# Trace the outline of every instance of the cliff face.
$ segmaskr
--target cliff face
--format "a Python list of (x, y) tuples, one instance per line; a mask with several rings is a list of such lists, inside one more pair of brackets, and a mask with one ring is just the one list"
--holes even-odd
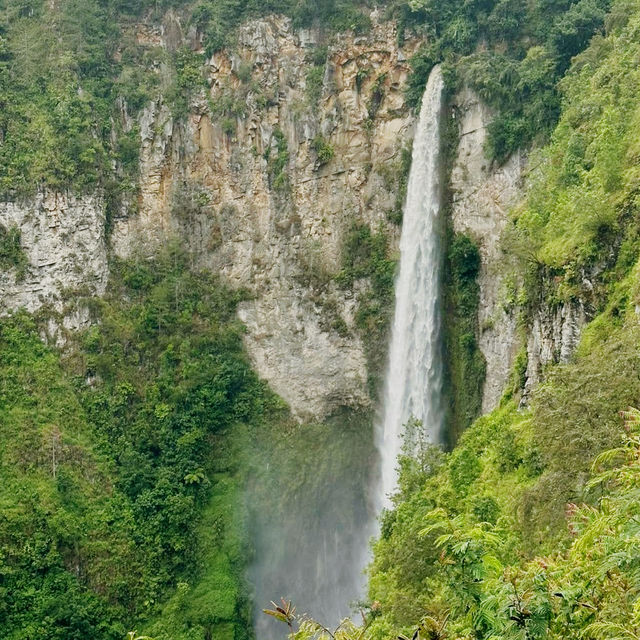
[(468, 89), (456, 97), (456, 111), (459, 119), (459, 144), (451, 176), (452, 206), (452, 223), (455, 231), (468, 234), (478, 243), (481, 257), (481, 266), (478, 282), (480, 290), (478, 317), (480, 332), (478, 339), (479, 347), (486, 360), (486, 374), (483, 393), (483, 412), (489, 411), (497, 405), (506, 384), (518, 347), (516, 317), (501, 305), (501, 291), (504, 278), (501, 269), (500, 239), (507, 223), (509, 210), (522, 196), (522, 181), (526, 160), (522, 155), (514, 155), (501, 167), (494, 167), (487, 161), (483, 149), (489, 124), (494, 114)]
[[(298, 418), (322, 418), (341, 406), (370, 406), (365, 349), (354, 324), (358, 293), (367, 289), (367, 281), (356, 282), (355, 291), (340, 289), (332, 277), (340, 271), (345, 237), (355, 222), (382, 229), (396, 243), (400, 229), (388, 220), (396, 205), (402, 153), (412, 143), (414, 118), (403, 99), (409, 69), (407, 60), (420, 43), (410, 38), (399, 48), (394, 23), (379, 23), (373, 11), (374, 28), (367, 36), (339, 35), (324, 43), (319, 32), (293, 30), (289, 19), (277, 16), (250, 22), (240, 29), (235, 51), (216, 53), (205, 65), (208, 87), (192, 99), (186, 118), (176, 118), (162, 99), (146, 106), (137, 123), (141, 138), (139, 195), (114, 218), (110, 242), (115, 255), (148, 254), (175, 234), (188, 244), (197, 264), (214, 269), (235, 285), (248, 289), (251, 298), (240, 307), (240, 317), (247, 327), (246, 344), (257, 371), (288, 404)], [(480, 277), (479, 345), (487, 363), (483, 411), (496, 407), (520, 346), (515, 313), (504, 304), (500, 238), (507, 223), (509, 209), (521, 196), (526, 157), (515, 154), (501, 167), (490, 166), (482, 151), (492, 113), (467, 89), (453, 99), (460, 137), (451, 177), (453, 229), (470, 234), (480, 245), (482, 261)], [(23, 279), (9, 269), (0, 278), (0, 304), (6, 310), (24, 307), (33, 312), (45, 304), (63, 314), (66, 329), (84, 327), (89, 317), (68, 304), (72, 291), (102, 295), (108, 276), (104, 204), (99, 196), (78, 197), (46, 193), (29, 202), (0, 204), (0, 224), (20, 228), (29, 264)], [(580, 307), (538, 310), (528, 337), (527, 393), (539, 379), (545, 363), (569, 358), (586, 318)], [(138, 26), (136, 36), (140, 44), (174, 51), (180, 47), (200, 48), (197, 32), (183, 30), (179, 17), (169, 12), (161, 26)], [(121, 101), (122, 128), (130, 131), (135, 123)]]
[[(97, 196), (75, 197), (71, 195), (56, 193), (42, 193), (30, 201), (0, 203), (0, 223), (6, 229), (19, 229), (25, 260), (24, 269), (9, 269), (0, 273), (0, 307), (4, 312), (22, 307), (33, 313), (46, 304), (54, 312), (65, 312), (63, 323), (66, 328), (71, 330), (86, 326), (89, 316), (73, 306), (74, 296), (80, 291), (86, 295), (101, 295), (105, 291), (108, 275), (107, 250), (105, 236), (104, 202)], [(50, 328), (53, 333), (57, 328), (52, 321)]]
[(483, 150), (489, 125), (494, 115), (471, 90), (465, 90), (455, 97), (454, 111), (459, 119), (459, 142), (451, 176), (452, 206), (452, 223), (455, 231), (468, 234), (478, 243), (481, 257), (481, 267), (478, 281), (480, 292), (478, 311), (479, 330), (478, 345), (486, 361), (486, 375), (484, 384), (482, 409), (485, 414), (497, 406), (510, 376), (519, 348), (526, 345), (527, 361), (523, 402), (527, 401), (532, 388), (540, 381), (545, 365), (569, 360), (578, 343), (582, 329), (588, 320), (582, 303), (566, 303), (550, 308), (540, 301), (528, 326), (518, 329), (518, 309), (513, 302), (506, 299), (508, 269), (502, 249), (502, 236), (508, 224), (510, 208), (523, 198), (527, 159), (524, 154), (514, 154), (500, 167), (492, 166), (486, 159)]
[[(152, 103), (142, 115), (141, 191), (137, 215), (116, 219), (113, 237), (115, 252), (125, 256), (138, 247), (161, 242), (170, 232), (185, 236), (199, 263), (215, 269), (237, 285), (248, 288), (253, 298), (241, 306), (240, 315), (247, 327), (246, 343), (257, 370), (299, 417), (323, 416), (339, 405), (369, 405), (364, 348), (354, 329), (355, 295), (339, 289), (330, 277), (340, 270), (344, 235), (356, 221), (397, 234), (385, 214), (395, 206), (395, 184), (389, 173), (400, 161), (401, 150), (412, 140), (413, 117), (403, 102), (403, 90), (408, 72), (407, 59), (416, 45), (410, 42), (398, 49), (394, 25), (377, 23), (367, 37), (340, 36), (329, 44), (326, 64), (314, 65), (310, 54), (320, 46), (318, 33), (293, 31), (289, 19), (274, 17), (249, 23), (240, 30), (236, 52), (215, 54), (208, 64), (207, 77), (211, 90), (196, 101), (184, 127), (174, 122), (166, 105)], [(210, 112), (230, 103), (234, 105), (227, 115), (212, 122)]]

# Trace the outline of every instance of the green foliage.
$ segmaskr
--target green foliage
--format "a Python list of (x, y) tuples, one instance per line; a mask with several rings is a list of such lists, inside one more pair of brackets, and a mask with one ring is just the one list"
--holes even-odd
[(243, 576), (248, 555), (246, 524), (239, 499), (247, 467), (248, 430), (279, 405), (252, 371), (242, 348), (242, 329), (235, 318), (235, 307), (242, 295), (226, 288), (211, 274), (189, 270), (189, 257), (172, 245), (161, 257), (118, 264), (105, 300), (91, 301), (96, 323), (70, 347), (63, 369), (59, 356), (42, 344), (34, 322), (23, 314), (2, 322), (0, 341), (2, 373), (0, 472), (2, 479), (0, 532), (3, 605), (0, 609), (0, 623), (7, 638), (61, 638), (120, 638), (125, 634), (119, 623), (149, 620), (155, 638), (196, 638), (228, 628), (243, 638), (251, 615)]
[(480, 266), (480, 256), (478, 248), (469, 237), (463, 234), (450, 234), (447, 249), (445, 269), (445, 293), (447, 313), (447, 321), (445, 327), (445, 344), (447, 369), (447, 378), (450, 383), (449, 404), (449, 427), (447, 431), (451, 445), (480, 413), (481, 407), (486, 364), (477, 343), (476, 337), (479, 333), (478, 320), (479, 288), (477, 278)]
[(326, 164), (332, 160), (334, 156), (334, 151), (333, 146), (326, 141), (322, 136), (317, 136), (312, 140), (311, 145), (317, 156), (317, 161), (319, 166)]
[[(212, 276), (188, 271), (188, 257), (173, 247), (160, 260), (121, 265), (121, 285), (114, 287), (102, 312), (101, 328), (92, 330), (91, 349), (82, 362), (83, 375), (94, 376), (100, 383), (83, 397), (88, 416), (104, 440), (102, 444), (118, 467), (118, 485), (131, 502), (135, 520), (143, 524), (134, 534), (151, 574), (145, 598), (159, 599), (178, 576), (197, 579), (184, 620), (206, 629), (216, 624), (243, 620), (242, 599), (245, 539), (234, 523), (234, 502), (240, 467), (233, 449), (240, 423), (248, 423), (263, 412), (268, 393), (252, 373), (242, 349), (241, 329), (233, 317), (239, 295), (224, 288)], [(212, 539), (203, 538), (200, 522), (215, 523), (220, 534)]]
[(242, 1), (236, 0), (201, 0), (192, 12), (191, 21), (203, 33), (207, 56), (233, 44), (235, 30), (243, 22), (251, 18), (272, 13), (284, 14), (291, 17), (296, 28), (305, 28), (320, 25), (333, 31), (351, 30), (361, 34), (370, 28), (370, 20), (361, 9), (367, 3), (356, 0), (324, 0), (320, 3), (309, 0), (269, 0), (262, 2), (255, 0)]
[(367, 224), (355, 224), (346, 235), (342, 250), (342, 270), (335, 276), (339, 286), (346, 289), (353, 289), (357, 280), (368, 279), (370, 287), (358, 295), (358, 307), (355, 318), (357, 327), (363, 339), (368, 363), (370, 393), (375, 398), (378, 392), (385, 360), (388, 331), (393, 310), (394, 296), (394, 279), (396, 262), (390, 257), (389, 240), (382, 227), (374, 233)]
[(389, 221), (395, 224), (400, 225), (402, 221), (408, 181), (412, 158), (412, 146), (401, 148), (399, 159), (394, 162), (388, 161), (376, 167), (376, 172), (382, 177), (385, 189), (395, 194), (395, 200), (393, 208), (385, 213)]
[(184, 118), (188, 113), (190, 101), (197, 89), (205, 87), (203, 72), (203, 57), (184, 46), (173, 55), (173, 66), (175, 74), (172, 84), (165, 93), (165, 100), (170, 107), (175, 118)]
[(492, 0), (476, 3), (438, 3), (431, 0), (391, 1), (387, 12), (398, 19), (400, 38), (408, 26), (424, 31), (428, 45), (419, 50), (411, 60), (413, 71), (407, 89), (407, 101), (415, 107), (419, 104), (429, 72), (436, 63), (443, 62), (447, 83), (454, 87), (461, 79), (472, 85), (486, 102), (496, 108), (500, 115), (490, 125), (487, 152), (490, 158), (501, 162), (518, 149), (547, 138), (559, 116), (558, 83), (573, 57), (584, 49), (593, 35), (602, 30), (606, 12), (610, 4), (609, 0), (581, 0), (575, 3), (564, 1), (548, 3), (542, 0), (525, 3), (520, 0)]
[(293, 22), (295, 27), (309, 27), (315, 25), (321, 25), (327, 27), (333, 31), (342, 31), (351, 30), (358, 34), (364, 33), (370, 29), (371, 25), (370, 18), (360, 9), (367, 6), (365, 2), (360, 2), (352, 0), (323, 0), (319, 2), (308, 0), (298, 3), (293, 13)]
[[(447, 620), (447, 630), (452, 637), (553, 638), (580, 637), (581, 632), (604, 638), (615, 629), (635, 630), (633, 614), (639, 584), (634, 558), (637, 533), (629, 523), (629, 509), (636, 509), (638, 448), (637, 421), (624, 445), (599, 456), (597, 465), (614, 466), (582, 488), (582, 497), (601, 495), (599, 508), (562, 503), (563, 544), (555, 543), (553, 557), (536, 555), (545, 551), (539, 547), (523, 557), (522, 550), (528, 548), (531, 533), (518, 525), (523, 497), (544, 479), (527, 462), (527, 449), (533, 445), (532, 435), (545, 433), (536, 411), (529, 417), (517, 418), (512, 407), (481, 420), (462, 437), (459, 447), (429, 476), (423, 476), (421, 489), (407, 493), (399, 491), (394, 512), (385, 516), (371, 575), (371, 598), (377, 602), (381, 615), (372, 622), (364, 637), (377, 639), (406, 630), (419, 621), (426, 611), (436, 619)], [(505, 437), (519, 449), (515, 466), (501, 467), (501, 433), (510, 422)], [(552, 453), (559, 465), (563, 452)], [(538, 443), (544, 453), (548, 441)], [(635, 422), (640, 413), (631, 412)]]
[(92, 0), (88, 2), (66, 1), (57, 12), (45, 7), (43, 2), (37, 2), (27, 11), (4, 9), (6, 27), (0, 35), (0, 172), (0, 193), (19, 194), (31, 191), (41, 183), (58, 189), (71, 185), (79, 189), (94, 187), (107, 168), (109, 159), (108, 140), (109, 93), (111, 85), (111, 64), (114, 35), (103, 8)]
[(290, 186), (289, 182), (288, 167), (290, 158), (287, 141), (281, 129), (276, 127), (273, 132), (272, 141), (271, 145), (265, 150), (265, 157), (268, 162), (268, 168), (270, 185), (274, 190), (287, 193)]
[[(616, 10), (621, 23), (604, 38), (596, 38), (590, 47), (577, 57), (561, 84), (563, 95), (563, 113), (550, 145), (532, 160), (533, 171), (526, 203), (515, 213), (513, 233), (516, 248), (529, 258), (530, 281), (537, 282), (537, 273), (544, 269), (554, 285), (544, 292), (529, 286), (529, 297), (534, 301), (543, 296), (550, 302), (582, 298), (599, 310), (617, 282), (624, 278), (634, 264), (638, 249), (636, 216), (637, 210), (637, 191), (640, 175), (637, 170), (639, 109), (637, 100), (638, 68), (634, 61), (640, 52), (636, 37), (640, 18), (638, 3), (617, 3)], [(606, 269), (608, 273), (601, 277), (597, 275)]]
[(4, 270), (15, 269), (17, 280), (23, 279), (28, 263), (28, 258), (21, 245), (21, 233), (19, 228), (15, 226), (7, 228), (0, 224), (0, 268)]
[(314, 110), (317, 110), (322, 93), (323, 80), (325, 71), (325, 63), (310, 67), (306, 74), (305, 83), (305, 91), (308, 102)]
[[(2, 435), (0, 449), (0, 573), (0, 624), (5, 638), (81, 638), (91, 631), (101, 638), (119, 640), (124, 636), (124, 628), (116, 621), (128, 614), (120, 598), (141, 587), (137, 573), (141, 562), (127, 529), (133, 524), (131, 511), (122, 496), (111, 484), (107, 459), (94, 450), (91, 431), (70, 380), (61, 368), (58, 357), (41, 343), (35, 323), (25, 313), (3, 319), (0, 328), (0, 373), (3, 392), (0, 401), (0, 428)], [(128, 582), (122, 579), (129, 570)]]
[[(597, 475), (590, 483), (591, 487), (601, 487), (604, 494), (597, 507), (569, 505), (566, 515), (571, 542), (563, 553), (523, 561), (511, 552), (509, 533), (500, 519), (495, 523), (484, 521), (474, 523), (465, 512), (438, 507), (423, 514), (424, 526), (417, 536), (430, 538), (441, 553), (428, 585), (436, 590), (441, 601), (433, 600), (431, 607), (441, 608), (435, 616), (446, 621), (446, 631), (453, 637), (499, 637), (507, 639), (563, 639), (569, 637), (615, 638), (634, 637), (638, 631), (638, 595), (640, 586), (636, 555), (640, 532), (636, 522), (640, 441), (637, 430), (640, 422), (640, 412), (631, 408), (623, 414), (629, 432), (621, 446), (600, 455), (593, 465)], [(393, 608), (385, 609), (385, 600), (380, 606), (382, 613), (363, 634), (367, 638), (380, 638)]]

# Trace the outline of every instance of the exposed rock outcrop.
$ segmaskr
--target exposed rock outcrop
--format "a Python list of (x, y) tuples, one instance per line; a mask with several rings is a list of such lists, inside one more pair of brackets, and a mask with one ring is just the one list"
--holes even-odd
[[(460, 138), (451, 177), (451, 187), (453, 195), (452, 222), (455, 231), (469, 234), (479, 245), (481, 257), (481, 268), (478, 280), (480, 290), (478, 343), (486, 361), (486, 376), (484, 385), (482, 411), (487, 412), (496, 407), (505, 389), (517, 352), (522, 345), (524, 335), (518, 335), (516, 311), (504, 299), (506, 266), (501, 255), (501, 237), (508, 221), (509, 209), (523, 198), (524, 175), (526, 168), (526, 156), (514, 153), (502, 166), (491, 165), (485, 157), (484, 148), (488, 127), (494, 115), (469, 88), (456, 97), (456, 112), (460, 119), (459, 126)], [(577, 346), (582, 329), (587, 321), (584, 305), (577, 303), (560, 304), (550, 309), (542, 300), (534, 313), (526, 332), (527, 365), (522, 402), (527, 403), (532, 389), (541, 379), (544, 367), (549, 364), (568, 361)]]
[(484, 148), (488, 125), (494, 115), (471, 90), (465, 90), (456, 97), (456, 112), (459, 118), (459, 143), (451, 177), (452, 201), (452, 222), (455, 231), (468, 234), (478, 243), (481, 256), (481, 268), (478, 280), (480, 291), (479, 314), (479, 346), (486, 360), (486, 374), (483, 396), (482, 412), (488, 412), (496, 406), (504, 390), (519, 345), (516, 330), (516, 317), (503, 307), (501, 299), (504, 271), (501, 261), (500, 239), (508, 220), (509, 209), (522, 197), (523, 172), (527, 158), (519, 154), (512, 155), (502, 167), (493, 166), (485, 157)]
[[(175, 124), (167, 107), (155, 102), (142, 114), (141, 190), (137, 214), (114, 221), (113, 247), (122, 256), (142, 245), (150, 247), (179, 232), (192, 247), (200, 264), (211, 267), (239, 286), (247, 287), (254, 297), (241, 306), (240, 314), (248, 329), (246, 343), (257, 370), (301, 417), (321, 417), (340, 405), (369, 405), (365, 354), (353, 324), (355, 299), (332, 283), (330, 275), (339, 271), (344, 237), (355, 221), (384, 226), (392, 234), (398, 233), (384, 215), (395, 206), (395, 183), (389, 179), (389, 168), (399, 163), (402, 146), (410, 144), (414, 118), (404, 104), (403, 90), (409, 70), (407, 60), (417, 45), (410, 41), (399, 50), (393, 23), (376, 24), (368, 36), (340, 35), (329, 44), (326, 64), (314, 65), (311, 53), (321, 37), (313, 31), (294, 32), (288, 18), (272, 17), (251, 22), (240, 29), (235, 51), (216, 53), (208, 63), (207, 79), (211, 91), (195, 101), (186, 125)], [(339, 322), (326, 322), (328, 307)]]
[[(22, 248), (26, 255), (27, 264), (23, 275), (17, 274), (15, 268), (0, 273), (0, 308), (3, 313), (20, 308), (33, 312), (46, 305), (57, 311), (61, 311), (70, 298), (78, 293), (100, 295), (104, 292), (108, 277), (107, 250), (105, 240), (105, 224), (104, 205), (100, 197), (94, 196), (75, 197), (67, 194), (41, 193), (27, 202), (0, 202), (0, 223), (6, 228), (16, 227), (20, 229)], [(89, 317), (80, 313), (70, 315), (66, 323), (71, 329), (86, 325)]]
[(567, 363), (578, 345), (582, 329), (588, 320), (583, 304), (576, 302), (560, 304), (552, 309), (542, 306), (535, 312), (531, 326), (528, 333), (527, 350), (528, 358), (526, 374), (526, 382), (522, 401), (527, 401), (531, 391), (541, 379), (544, 367), (552, 363)]

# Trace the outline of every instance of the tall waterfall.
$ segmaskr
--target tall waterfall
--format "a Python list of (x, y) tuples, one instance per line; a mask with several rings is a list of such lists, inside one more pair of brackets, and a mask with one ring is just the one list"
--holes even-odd
[[(443, 419), (440, 338), (441, 222), (440, 132), (443, 107), (443, 81), (438, 67), (431, 73), (424, 96), (416, 133), (403, 222), (400, 270), (396, 286), (396, 304), (384, 400), (384, 433), (381, 427), (375, 435), (382, 462), (381, 478), (368, 463), (375, 458), (372, 441), (363, 437), (364, 422), (348, 412), (332, 420), (325, 431), (302, 430), (297, 437), (298, 449), (281, 449), (278, 464), (263, 464), (264, 473), (250, 481), (254, 515), (254, 541), (257, 557), (250, 571), (255, 587), (256, 616), (255, 623), (257, 637), (271, 640), (282, 637), (282, 628), (259, 610), (271, 599), (292, 598), (299, 612), (308, 612), (331, 627), (349, 613), (349, 602), (363, 595), (365, 581), (362, 571), (370, 559), (366, 540), (376, 533), (376, 512), (396, 484), (395, 461), (400, 450), (403, 426), (411, 416), (422, 420), (434, 442), (439, 439)], [(289, 468), (296, 469), (297, 485), (295, 492), (291, 493)], [(324, 458), (315, 463), (308, 457), (312, 451), (324, 451)], [(375, 505), (366, 489), (375, 485)], [(273, 495), (283, 498), (273, 505)]]
[(441, 298), (442, 228), (440, 212), (442, 196), (441, 148), (441, 131), (444, 85), (440, 67), (435, 67), (431, 72), (424, 95), (414, 140), (400, 245), (400, 265), (396, 288), (396, 302), (384, 396), (384, 419), (378, 434), (378, 446), (382, 463), (380, 496), (383, 506), (389, 506), (389, 497), (397, 483), (397, 457), (401, 449), (403, 427), (411, 417), (420, 420), (432, 442), (439, 442), (445, 413), (442, 398), (443, 372), (441, 348), (441, 323), (440, 310)]

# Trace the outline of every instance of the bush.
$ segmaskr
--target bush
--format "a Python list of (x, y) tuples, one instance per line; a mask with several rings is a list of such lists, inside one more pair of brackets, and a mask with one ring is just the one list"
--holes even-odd
[[(442, 9), (429, 0), (407, 3), (401, 1), (392, 3), (391, 13), (400, 17), (401, 24), (422, 24), (429, 34), (429, 46), (422, 49), (411, 59), (412, 72), (407, 89), (407, 102), (416, 109), (419, 105), (429, 73), (436, 63), (442, 62), (447, 70), (448, 84), (455, 90), (454, 76), (470, 84), (498, 113), (488, 132), (487, 156), (501, 164), (512, 153), (533, 143), (546, 141), (559, 115), (559, 101), (558, 84), (573, 57), (585, 48), (592, 36), (603, 28), (605, 15), (610, 3), (606, 0), (585, 0), (572, 4), (561, 2), (550, 4), (542, 0), (526, 4), (518, 0), (499, 0), (471, 5), (462, 3)], [(532, 65), (538, 67), (534, 83), (531, 76)], [(412, 14), (407, 9), (407, 4), (413, 9), (420, 9)]]
[(311, 145), (316, 154), (319, 167), (326, 164), (332, 160), (334, 156), (334, 148), (320, 136), (316, 136), (312, 141)]
[(15, 269), (17, 280), (23, 279), (28, 263), (28, 258), (21, 244), (21, 232), (19, 228), (15, 226), (8, 228), (0, 224), (0, 268), (7, 270), (10, 269)]

